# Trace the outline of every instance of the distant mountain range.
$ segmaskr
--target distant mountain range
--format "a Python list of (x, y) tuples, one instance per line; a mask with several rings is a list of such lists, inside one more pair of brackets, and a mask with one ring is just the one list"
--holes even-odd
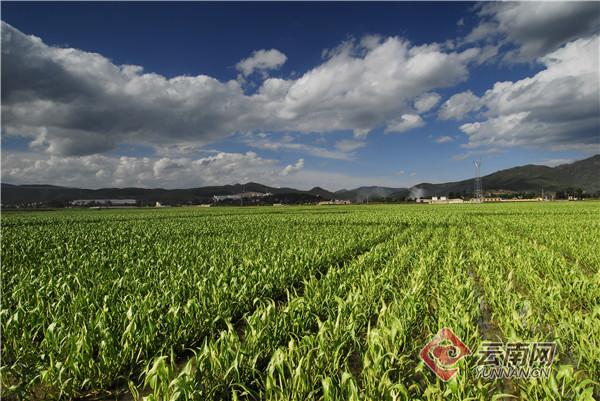
[[(85, 189), (46, 185), (14, 185), (2, 183), (1, 200), (3, 205), (12, 205), (32, 203), (61, 204), (78, 199), (135, 199), (145, 204), (152, 204), (156, 201), (167, 204), (208, 203), (214, 195), (230, 195), (246, 192), (272, 193), (271, 202), (298, 203), (332, 199), (350, 200), (356, 202), (362, 202), (368, 199), (399, 199), (409, 197), (422, 197), (464, 193), (471, 195), (474, 185), (474, 178), (461, 181), (435, 184), (431, 183), (422, 183), (409, 188), (396, 188), (373, 186), (365, 186), (349, 190), (345, 189), (334, 192), (318, 187), (306, 191), (289, 188), (277, 188), (253, 183), (183, 189), (108, 188), (96, 189)], [(499, 171), (482, 177), (484, 191), (540, 192), (543, 188), (546, 192), (563, 191), (568, 188), (579, 188), (588, 193), (600, 192), (600, 154), (586, 159), (553, 167), (537, 165), (526, 165)]]
[[(553, 167), (531, 164), (498, 171), (489, 175), (482, 177), (484, 192), (501, 190), (521, 192), (539, 192), (543, 189), (548, 192), (559, 191), (569, 188), (579, 188), (588, 193), (594, 193), (600, 190), (600, 155), (596, 155), (589, 158)], [(422, 183), (414, 186), (423, 190), (429, 195), (444, 195), (450, 192), (472, 192), (474, 187), (474, 178), (462, 181), (439, 184)]]

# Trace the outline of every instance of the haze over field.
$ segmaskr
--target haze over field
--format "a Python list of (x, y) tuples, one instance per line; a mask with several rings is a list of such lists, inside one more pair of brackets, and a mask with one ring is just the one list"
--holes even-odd
[(2, 4), (2, 181), (17, 184), (47, 184), (93, 188), (108, 187), (183, 188), (250, 182), (307, 189), (318, 186), (333, 190), (368, 185), (406, 188), (421, 182), (455, 181), (472, 175), (471, 159), (484, 157), (484, 173), (530, 163), (553, 166), (585, 158), (600, 152), (599, 3), (555, 3), (319, 4), (159, 4)]

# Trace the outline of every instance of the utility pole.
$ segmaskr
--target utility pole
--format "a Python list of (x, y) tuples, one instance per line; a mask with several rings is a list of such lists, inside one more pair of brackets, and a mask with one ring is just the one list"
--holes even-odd
[(474, 185), (475, 183), (474, 192), (474, 196), (478, 201), (482, 201), (483, 195), (482, 183), (481, 176), (481, 170), (480, 172), (481, 164), (481, 158), (478, 160), (473, 161), (475, 168), (476, 172), (475, 179)]

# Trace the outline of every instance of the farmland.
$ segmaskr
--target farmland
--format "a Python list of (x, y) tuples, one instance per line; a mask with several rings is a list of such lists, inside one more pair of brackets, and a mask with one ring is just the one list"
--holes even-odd
[[(600, 397), (600, 203), (568, 203), (523, 204), (342, 206), (338, 207), (187, 208), (118, 210), (76, 210), (2, 214), (2, 357), (1, 366), (2, 396), (6, 399), (75, 399), (218, 400), (222, 399), (277, 400), (448, 400), (516, 398), (532, 400), (589, 400)], [(446, 384), (419, 360), (419, 351), (442, 327), (449, 327), (475, 353), (484, 340), (557, 342), (557, 352), (549, 379), (488, 380), (474, 376), (475, 356), (459, 361), (460, 372)]]

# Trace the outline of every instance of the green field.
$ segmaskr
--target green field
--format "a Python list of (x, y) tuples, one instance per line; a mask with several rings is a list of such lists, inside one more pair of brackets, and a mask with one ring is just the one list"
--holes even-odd
[[(2, 214), (2, 350), (1, 373), (3, 399), (99, 399), (198, 400), (410, 400), (493, 400), (504, 394), (527, 400), (591, 400), (600, 396), (600, 202), (515, 204), (427, 205), (143, 209), (129, 210), (75, 210)], [(443, 327), (450, 327), (474, 353), (484, 340), (517, 341), (556, 341), (558, 350), (549, 379), (479, 379), (474, 376), (475, 357), (466, 357), (458, 363), (461, 372), (445, 384), (419, 360), (419, 350)]]

